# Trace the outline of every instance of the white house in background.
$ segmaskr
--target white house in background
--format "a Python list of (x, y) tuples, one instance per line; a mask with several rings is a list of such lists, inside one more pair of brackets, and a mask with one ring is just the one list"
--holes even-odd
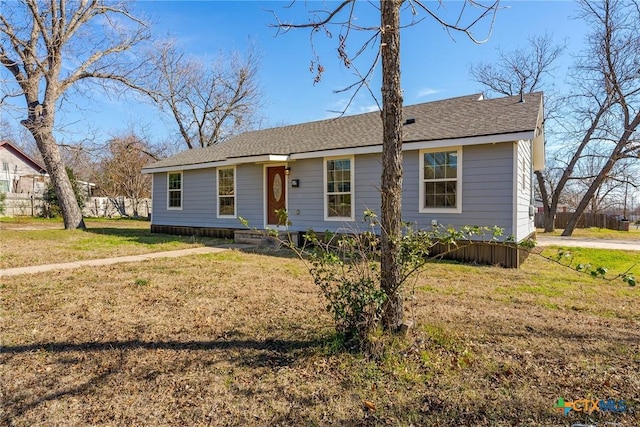
[(9, 141), (0, 141), (0, 193), (19, 194), (38, 196), (42, 196), (46, 186), (47, 172), (45, 166), (30, 157)]
[[(246, 218), (252, 227), (279, 228), (277, 210), (286, 208), (291, 223), (290, 230), (303, 232), (311, 228), (317, 231), (349, 231), (363, 228), (363, 211), (370, 209), (379, 213), (381, 176), (382, 128), (379, 112), (364, 114), (243, 133), (220, 144), (205, 148), (188, 150), (145, 167), (144, 172), (153, 174), (153, 197), (152, 231), (185, 234), (223, 235), (244, 228), (238, 218)], [(404, 177), (403, 182), (402, 219), (416, 223), (420, 227), (430, 227), (435, 223), (459, 227), (467, 225), (499, 226), (518, 243), (534, 234), (534, 209), (533, 172), (544, 168), (543, 93), (534, 93), (521, 96), (487, 99), (477, 94), (404, 107), (403, 150)], [(491, 263), (519, 266), (520, 260), (504, 262), (500, 256), (477, 254), (463, 257)]]

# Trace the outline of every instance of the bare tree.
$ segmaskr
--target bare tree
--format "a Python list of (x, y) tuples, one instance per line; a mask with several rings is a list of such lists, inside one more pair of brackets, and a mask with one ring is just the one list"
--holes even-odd
[(180, 135), (189, 149), (196, 147), (205, 147), (218, 143), (233, 134), (251, 127), (255, 120), (261, 94), (257, 78), (259, 58), (255, 48), (251, 44), (245, 56), (235, 52), (228, 54), (220, 53), (216, 61), (211, 63), (205, 63), (189, 56), (180, 50), (175, 41), (169, 41), (157, 45), (150, 54), (148, 63), (153, 68), (146, 93), (162, 110), (168, 112), (177, 126)]
[[(640, 144), (636, 133), (640, 122), (640, 7), (638, 0), (605, 0), (593, 1), (581, 0), (582, 17), (593, 29), (586, 49), (581, 53), (573, 70), (573, 91), (550, 106), (546, 105), (547, 116), (545, 122), (548, 137), (554, 134), (564, 142), (552, 152), (555, 168), (550, 171), (536, 173), (545, 212), (545, 232), (553, 231), (555, 214), (565, 191), (576, 195), (575, 189), (583, 186), (580, 199), (562, 235), (571, 235), (582, 212), (610, 192), (607, 188), (598, 189), (607, 182), (614, 183), (616, 178), (616, 163), (625, 159), (638, 159)], [(551, 66), (559, 53), (545, 38), (532, 39), (528, 50), (518, 50), (502, 56), (499, 66), (483, 65), (472, 68), (474, 78), (491, 90), (499, 93), (512, 94), (514, 89), (523, 91), (540, 86), (541, 78)], [(550, 133), (547, 124), (551, 121), (559, 129)], [(594, 158), (599, 166), (595, 168)]]
[(137, 208), (141, 199), (151, 197), (151, 176), (147, 174), (142, 174), (141, 169), (149, 163), (158, 159), (146, 143), (133, 133), (129, 133), (112, 139), (109, 143), (109, 155), (101, 161), (97, 173), (93, 176), (99, 189), (99, 193), (114, 200), (123, 197), (131, 199), (134, 207), (134, 216), (137, 216)]
[[(632, 168), (633, 164), (627, 159), (616, 162), (616, 163), (595, 191), (584, 212), (601, 213), (612, 212), (615, 208), (621, 204), (621, 194), (627, 180), (626, 177), (633, 175)], [(585, 193), (596, 179), (608, 160), (608, 152), (603, 154), (597, 151), (601, 147), (595, 143), (593, 147), (588, 147), (582, 159), (578, 164), (574, 173), (575, 175), (565, 189), (566, 192), (565, 199), (570, 200), (569, 205), (576, 210)]]
[[(387, 330), (396, 330), (402, 322), (403, 312), (399, 263), (401, 230), (401, 200), (403, 175), (402, 156), (402, 115), (403, 99), (400, 81), (401, 60), (400, 55), (401, 15), (404, 10), (410, 12), (410, 21), (404, 25), (413, 25), (419, 23), (418, 13), (423, 13), (432, 18), (447, 30), (461, 31), (477, 42), (471, 29), (485, 17), (494, 17), (498, 7), (499, 0), (484, 6), (474, 0), (468, 0), (462, 3), (460, 13), (450, 21), (441, 17), (438, 10), (432, 9), (428, 3), (416, 0), (381, 0), (378, 7), (371, 3), (361, 3), (379, 8), (380, 22), (369, 26), (355, 20), (355, 10), (360, 4), (353, 0), (343, 0), (334, 9), (311, 12), (310, 22), (302, 24), (283, 23), (276, 15), (278, 30), (286, 31), (296, 28), (310, 28), (312, 36), (320, 31), (331, 36), (330, 26), (337, 26), (339, 30), (337, 51), (342, 65), (354, 71), (358, 81), (344, 89), (354, 91), (351, 99), (363, 88), (373, 95), (370, 85), (370, 81), (379, 60), (382, 65), (382, 96), (381, 109), (383, 150), (382, 155), (383, 170), (381, 180), (381, 288), (387, 296), (382, 307), (382, 326)], [(350, 34), (355, 31), (366, 31), (370, 33), (354, 54), (349, 54), (348, 45)], [(375, 47), (378, 42), (375, 57), (364, 71), (360, 71), (354, 62), (370, 47)], [(311, 70), (316, 73), (315, 82), (319, 81), (324, 68), (317, 57), (312, 60)], [(471, 17), (467, 14), (467, 8), (475, 9)]]
[(56, 112), (68, 93), (84, 81), (116, 81), (129, 85), (127, 63), (122, 54), (148, 38), (146, 26), (129, 12), (127, 4), (100, 0), (69, 1), (65, 0), (20, 0), (3, 9), (3, 13), (0, 17), (0, 32), (2, 39), (0, 46), (0, 62), (12, 75), (19, 94), (26, 102), (26, 119), (21, 122), (33, 136), (49, 173), (59, 201), (66, 229), (85, 228), (84, 221), (64, 166), (60, 151), (53, 134), (56, 123)]
[(640, 124), (640, 2), (636, 0), (603, 0), (596, 2), (581, 0), (582, 17), (592, 26), (593, 32), (588, 39), (588, 47), (578, 62), (576, 69), (576, 85), (580, 93), (572, 98), (573, 104), (580, 108), (578, 118), (588, 125), (582, 141), (598, 145), (601, 152), (607, 152), (603, 165), (584, 194), (563, 232), (563, 237), (571, 235), (581, 215), (585, 210), (598, 189), (607, 178), (618, 161), (625, 159), (640, 159), (640, 139), (636, 133)]
[(518, 48), (512, 51), (505, 51), (498, 48), (498, 63), (480, 63), (471, 66), (470, 72), (473, 78), (491, 92), (497, 94), (511, 96), (525, 93), (529, 93), (543, 90), (550, 86), (549, 78), (552, 79), (556, 61), (562, 54), (564, 47), (553, 43), (552, 35), (546, 34), (542, 36), (532, 36), (528, 38), (527, 48)]
[[(470, 73), (472, 77), (491, 93), (510, 96), (544, 90), (545, 94), (545, 133), (548, 137), (554, 134), (551, 124), (557, 116), (563, 100), (551, 94), (553, 85), (555, 65), (565, 46), (554, 44), (551, 36), (547, 34), (543, 36), (529, 37), (527, 47), (508, 51), (499, 50), (498, 63), (482, 63), (471, 66)], [(568, 178), (561, 173), (557, 180), (551, 180), (550, 176), (557, 176), (557, 170), (550, 171), (535, 171), (538, 187), (539, 195), (544, 207), (544, 227), (547, 232), (553, 231), (557, 207)], [(573, 154), (576, 161), (580, 158), (580, 151), (576, 150)]]

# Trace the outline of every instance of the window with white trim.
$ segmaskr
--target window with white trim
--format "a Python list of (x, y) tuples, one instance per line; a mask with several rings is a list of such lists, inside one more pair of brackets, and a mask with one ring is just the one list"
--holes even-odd
[(461, 213), (461, 161), (462, 153), (460, 148), (441, 151), (420, 151), (420, 158), (421, 179), (420, 184), (420, 212), (437, 213)]
[(167, 205), (168, 209), (182, 209), (182, 204), (183, 176), (182, 172), (169, 172), (167, 176), (168, 183), (167, 187), (168, 191), (167, 200)]
[(219, 168), (218, 171), (217, 187), (218, 205), (218, 217), (236, 217), (236, 209), (235, 196), (236, 192), (235, 185), (235, 168)]
[(353, 195), (353, 157), (347, 157), (345, 158), (337, 158), (325, 159), (325, 168), (324, 172), (325, 180), (325, 220), (353, 220), (354, 216)]

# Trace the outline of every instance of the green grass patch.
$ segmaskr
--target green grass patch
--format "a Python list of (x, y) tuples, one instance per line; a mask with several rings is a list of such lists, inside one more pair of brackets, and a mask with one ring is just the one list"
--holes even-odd
[(224, 240), (189, 236), (180, 236), (155, 233), (151, 233), (149, 222), (124, 219), (87, 219), (87, 230), (64, 230), (61, 221), (36, 218), (2, 218), (2, 238), (0, 242), (0, 268), (11, 268), (82, 260), (124, 256), (221, 244)]
[(612, 277), (627, 272), (634, 274), (636, 277), (640, 276), (640, 253), (636, 251), (628, 251), (608, 249), (582, 248), (576, 247), (551, 247), (543, 250), (542, 255), (550, 258), (555, 259), (562, 253), (569, 255), (561, 257), (561, 262), (569, 267), (574, 269), (579, 265), (589, 265), (594, 269), (600, 267), (605, 267), (608, 271), (607, 276)]
[(146, 286), (149, 284), (149, 280), (140, 278), (139, 278), (135, 280), (134, 284), (137, 286)]
[[(575, 229), (571, 237), (582, 238), (602, 239), (615, 240), (640, 240), (640, 229), (632, 224), (628, 232), (624, 231), (612, 230), (604, 228), (595, 228), (597, 227), (587, 228)], [(563, 230), (559, 229), (549, 233), (545, 233), (543, 229), (538, 229), (537, 233), (541, 235), (556, 236), (561, 236)]]

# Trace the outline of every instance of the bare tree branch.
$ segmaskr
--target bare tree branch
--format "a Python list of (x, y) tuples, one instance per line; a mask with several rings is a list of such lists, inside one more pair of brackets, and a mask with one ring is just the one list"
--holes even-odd
[(257, 70), (259, 58), (254, 46), (250, 46), (246, 55), (221, 53), (217, 62), (210, 64), (203, 64), (180, 50), (174, 40), (157, 45), (149, 55), (147, 63), (155, 70), (149, 73), (146, 86), (143, 90), (161, 110), (169, 111), (181, 137), (189, 148), (210, 146), (219, 142), (242, 129), (250, 127), (255, 119), (259, 105), (260, 91), (257, 81)]
[[(82, 80), (105, 80), (123, 83), (128, 86), (135, 86), (136, 82), (130, 80), (132, 70), (136, 68), (131, 62), (122, 58), (122, 53), (133, 48), (148, 38), (147, 27), (128, 12), (125, 3), (84, 0), (69, 2), (65, 0), (24, 0), (12, 3), (8, 13), (0, 15), (0, 34), (4, 35), (0, 44), (0, 64), (10, 72), (19, 91), (26, 101), (26, 118), (21, 122), (34, 138), (50, 176), (61, 206), (66, 228), (84, 228), (84, 222), (64, 166), (59, 147), (53, 135), (56, 125), (56, 112), (68, 91)], [(115, 16), (128, 22), (128, 29), (111, 19)]]

